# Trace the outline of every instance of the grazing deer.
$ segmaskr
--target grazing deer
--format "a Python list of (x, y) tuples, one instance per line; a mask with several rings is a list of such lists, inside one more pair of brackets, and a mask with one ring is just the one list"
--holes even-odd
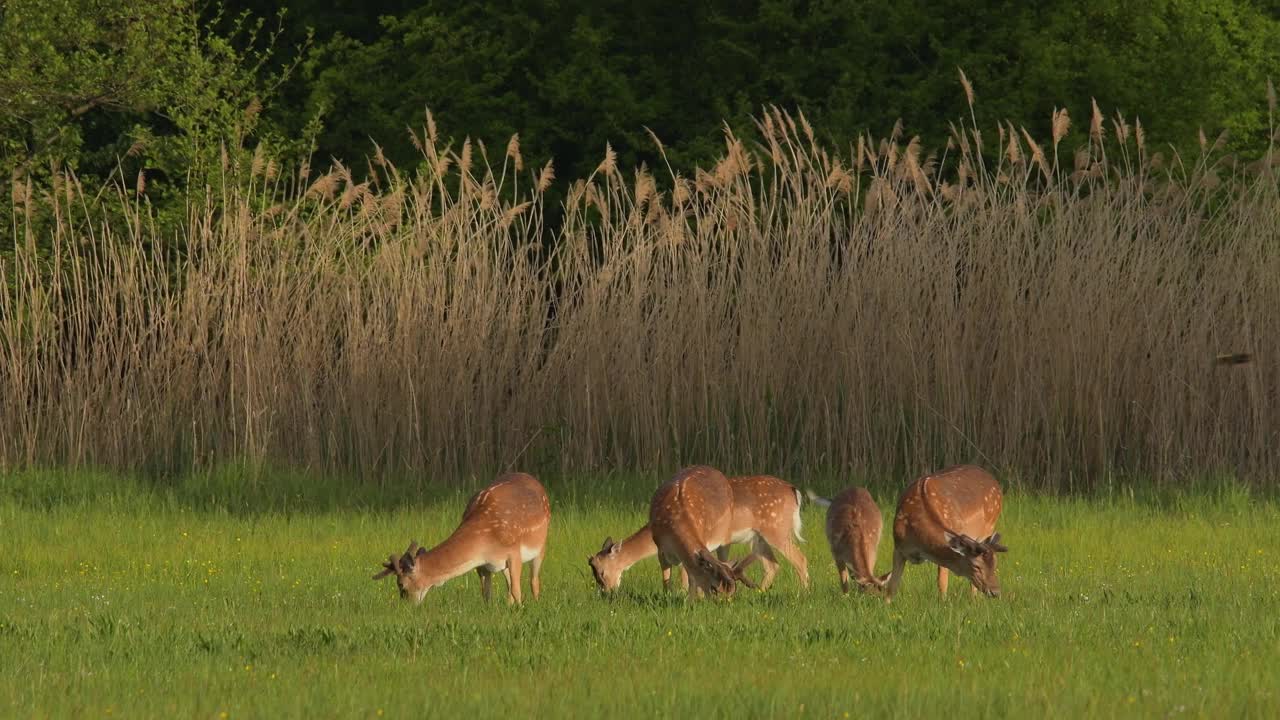
[(522, 603), (521, 576), (523, 562), (531, 563), (531, 590), (535, 600), (540, 594), (540, 568), (545, 555), (545, 543), (550, 522), (549, 500), (544, 488), (533, 476), (523, 473), (510, 473), (501, 476), (492, 484), (475, 494), (469, 501), (459, 526), (449, 537), (432, 549), (419, 548), (415, 540), (399, 560), (392, 554), (374, 580), (394, 574), (401, 597), (420, 604), (428, 590), (474, 569), (480, 577), (482, 596), (489, 601), (493, 574), (500, 571), (506, 576), (510, 603)]
[(809, 587), (807, 560), (795, 541), (803, 542), (801, 513), (802, 495), (793, 485), (776, 477), (765, 475), (735, 477), (729, 480), (734, 502), (730, 541), (736, 543), (751, 543), (752, 552), (737, 564), (737, 569), (741, 571), (757, 560), (764, 566), (764, 574), (760, 586), (762, 590), (770, 587), (776, 575), (779, 564), (775, 552), (782, 554), (792, 565), (805, 589)]
[(940, 594), (945, 596), (950, 572), (969, 579), (972, 584), (972, 593), (982, 592), (991, 597), (999, 597), (1000, 587), (996, 572), (996, 554), (1007, 552), (994, 528), (1002, 508), (1002, 494), (999, 484), (991, 474), (977, 466), (963, 465), (951, 467), (916, 480), (904, 492), (900, 498), (894, 524), (894, 549), (893, 568), (886, 585), (886, 596), (889, 600), (897, 593), (906, 562), (919, 563), (927, 559), (939, 566), (937, 583)]
[(880, 592), (888, 575), (877, 577), (874, 573), (878, 545), (881, 537), (883, 522), (880, 509), (868, 491), (861, 487), (850, 487), (829, 500), (810, 492), (809, 497), (815, 504), (827, 507), (826, 522), (826, 533), (834, 562), (838, 571), (842, 591), (847, 594), (850, 590), (850, 574), (860, 590), (864, 592)]
[(693, 466), (680, 471), (655, 491), (650, 504), (649, 526), (662, 568), (683, 565), (689, 576), (688, 596), (693, 599), (700, 595), (733, 594), (739, 581), (750, 587), (756, 587), (739, 569), (715, 557), (713, 551), (730, 543), (733, 514), (733, 492), (726, 477), (719, 471), (707, 466)]
[[(751, 544), (752, 552), (735, 566), (741, 571), (758, 559), (764, 567), (764, 577), (759, 587), (766, 590), (773, 582), (779, 564), (773, 551), (783, 554), (795, 568), (803, 586), (807, 588), (809, 583), (806, 558), (792, 539), (802, 540), (801, 495), (791, 484), (772, 476), (747, 476), (728, 478), (733, 500), (733, 510), (729, 532), (730, 542)], [(599, 552), (587, 559), (598, 586), (605, 591), (615, 591), (620, 585), (622, 574), (634, 564), (656, 554), (658, 549), (648, 524), (618, 544), (608, 537)], [(664, 590), (670, 587), (671, 567), (664, 564), (662, 570)], [(728, 561), (728, 545), (723, 545), (715, 550), (718, 560)], [(688, 576), (685, 567), (680, 565), (682, 585), (688, 588)]]
[[(647, 524), (619, 543), (615, 543), (611, 536), (606, 538), (600, 551), (594, 555), (588, 557), (588, 562), (595, 580), (600, 590), (610, 592), (617, 590), (620, 585), (623, 573), (636, 563), (657, 554), (657, 547), (649, 526)], [(662, 565), (662, 576), (664, 591), (670, 588), (671, 566)], [(688, 587), (688, 575), (682, 565), (680, 569), (683, 587)], [(718, 556), (722, 561), (728, 559), (724, 547), (716, 550)]]

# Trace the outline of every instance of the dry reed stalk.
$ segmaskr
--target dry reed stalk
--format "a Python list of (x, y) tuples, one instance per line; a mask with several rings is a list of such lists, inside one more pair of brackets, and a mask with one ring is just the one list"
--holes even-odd
[[(380, 179), (357, 182), (342, 165), (312, 181), (232, 184), (218, 206), (192, 203), (179, 253), (161, 236), (135, 186), (95, 200), (69, 176), (43, 200), (14, 187), (14, 212), (43, 201), (55, 222), (46, 235), (30, 224), (14, 229), (14, 251), (0, 256), (0, 465), (72, 464), (174, 470), (234, 460), (367, 475), (483, 473), (513, 462), (560, 471), (667, 468), (699, 460), (743, 471), (799, 472), (849, 468), (909, 474), (949, 462), (976, 460), (1016, 471), (1031, 485), (1062, 488), (1094, 485), (1108, 473), (1150, 473), (1158, 479), (1227, 469), (1258, 480), (1275, 476), (1277, 436), (1269, 417), (1280, 383), (1271, 345), (1280, 334), (1279, 194), (1274, 173), (1237, 174), (1211, 163), (1130, 183), (1143, 169), (1108, 163), (1096, 110), (1072, 178), (1057, 173), (1026, 129), (1006, 131), (1003, 169), (985, 169), (975, 128), (954, 132), (954, 153), (933, 161), (915, 140), (858, 141), (843, 158), (815, 145), (808, 125), (772, 108), (760, 122), (764, 144), (754, 153), (730, 133), (717, 172), (699, 171), (693, 183), (672, 173), (669, 200), (644, 170), (627, 186), (608, 147), (596, 181), (571, 186), (562, 227), (549, 247), (542, 236), (543, 199), (555, 176), (548, 162), (525, 194), (504, 191), (486, 161), (473, 166), (469, 141), (456, 156), (437, 152), (434, 123), (422, 135), (425, 173), (403, 178), (386, 162), (371, 162)], [(1015, 172), (1001, 185), (995, 173), (1027, 165), (1022, 142), (1041, 173), (1033, 183)], [(1070, 122), (1063, 110), (1053, 116), (1054, 154)], [(470, 182), (445, 183), (451, 156)], [(131, 209), (113, 220), (106, 200)]]

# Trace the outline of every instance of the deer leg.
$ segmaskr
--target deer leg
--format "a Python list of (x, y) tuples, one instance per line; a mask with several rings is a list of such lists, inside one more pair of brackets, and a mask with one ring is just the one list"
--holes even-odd
[(766, 591), (771, 585), (776, 576), (779, 563), (770, 546), (765, 542), (758, 539), (753, 548), (751, 555), (757, 558), (760, 562), (764, 570), (764, 574), (760, 584), (760, 591)]
[(681, 587), (685, 590), (689, 590), (692, 586), (690, 576), (686, 567), (682, 563), (679, 567)]
[(885, 592), (886, 602), (891, 602), (899, 588), (907, 559), (895, 546), (893, 561), (893, 568), (886, 584)]
[(866, 580), (873, 585), (883, 586), (883, 580), (877, 577), (875, 574), (876, 546), (871, 543), (866, 543), (863, 548), (862, 561), (865, 565)]
[(757, 545), (761, 544), (761, 540), (786, 558), (797, 574), (803, 588), (807, 590), (809, 586), (809, 576), (806, 557), (792, 538), (791, 531), (787, 530), (767, 532), (757, 538)]
[(541, 589), (540, 576), (540, 571), (544, 555), (541, 553), (531, 560), (531, 587), (532, 595), (535, 600), (540, 598)]
[(948, 588), (949, 578), (949, 572), (946, 568), (939, 566), (937, 578), (937, 585), (940, 596), (945, 597)]
[(699, 575), (695, 575), (690, 578), (682, 564), (682, 576), (688, 580), (686, 587), (688, 601), (695, 601), (702, 597), (702, 583)]
[(837, 560), (836, 564), (839, 576), (840, 585), (843, 593), (848, 594), (850, 590), (849, 577), (849, 570), (847, 565)]
[(522, 595), (521, 582), (522, 564), (520, 556), (517, 554), (509, 557), (507, 562), (508, 578), (509, 604), (522, 604)]
[(661, 566), (661, 572), (663, 588), (664, 591), (670, 591), (671, 573), (671, 567), (663, 563)]
[(810, 580), (807, 565), (807, 558), (796, 544), (791, 541), (790, 537), (785, 537), (781, 543), (775, 545), (776, 549), (788, 560), (797, 574), (803, 588), (807, 590), (810, 584)]
[(491, 599), (492, 579), (493, 572), (484, 567), (477, 567), (476, 571), (479, 577), (481, 587), (482, 597), (486, 602)]

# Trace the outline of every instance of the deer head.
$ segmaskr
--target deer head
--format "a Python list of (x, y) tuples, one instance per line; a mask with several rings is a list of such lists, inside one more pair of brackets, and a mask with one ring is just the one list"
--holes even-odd
[(612, 538), (607, 536), (600, 551), (594, 555), (588, 557), (588, 562), (593, 574), (595, 581), (602, 592), (613, 592), (619, 587), (624, 568), (621, 559), (621, 545), (614, 542)]
[(864, 593), (875, 596), (881, 596), (885, 594), (885, 587), (891, 573), (885, 573), (879, 576), (872, 576), (868, 578), (861, 578), (855, 580), (859, 590)]
[(383, 563), (383, 570), (373, 576), (373, 580), (379, 580), (393, 573), (396, 577), (397, 588), (402, 599), (412, 599), (416, 605), (421, 603), (429, 587), (426, 581), (418, 571), (419, 567), (417, 560), (422, 555), (426, 553), (426, 549), (419, 547), (416, 541), (411, 541), (409, 547), (398, 560), (394, 554), (389, 556), (387, 562)]
[(722, 562), (709, 551), (702, 549), (695, 555), (694, 559), (700, 570), (712, 580), (711, 589), (714, 594), (732, 595), (736, 590), (738, 582), (752, 589), (758, 589), (757, 585), (747, 576), (739, 565)]
[(997, 564), (996, 554), (1005, 552), (1009, 549), (1001, 544), (999, 532), (985, 539), (980, 541), (966, 535), (953, 533), (949, 530), (944, 530), (949, 548), (961, 558), (960, 567), (952, 567), (953, 571), (968, 578), (978, 590), (993, 598), (1000, 597), (1000, 585), (996, 574)]

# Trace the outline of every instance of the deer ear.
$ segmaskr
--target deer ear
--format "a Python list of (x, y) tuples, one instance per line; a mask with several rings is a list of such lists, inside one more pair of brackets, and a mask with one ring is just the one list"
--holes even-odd
[(417, 551), (415, 557), (421, 557), (427, 553), (427, 548), (420, 547)]
[(608, 553), (612, 552), (617, 548), (611, 536), (609, 536), (604, 540), (600, 553)]
[(999, 533), (995, 533), (982, 542), (991, 552), (1007, 552), (1008, 548), (1001, 543), (1001, 537)]

